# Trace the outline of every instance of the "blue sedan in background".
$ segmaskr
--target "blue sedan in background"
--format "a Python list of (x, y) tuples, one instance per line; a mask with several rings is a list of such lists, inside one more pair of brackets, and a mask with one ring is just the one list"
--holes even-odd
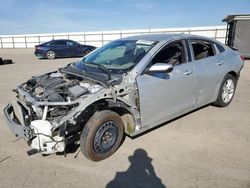
[(34, 54), (38, 57), (41, 58), (54, 59), (58, 57), (69, 57), (84, 56), (95, 49), (96, 49), (96, 47), (88, 45), (83, 45), (77, 42), (70, 40), (60, 39), (62, 40), (54, 40), (35, 46), (35, 50)]

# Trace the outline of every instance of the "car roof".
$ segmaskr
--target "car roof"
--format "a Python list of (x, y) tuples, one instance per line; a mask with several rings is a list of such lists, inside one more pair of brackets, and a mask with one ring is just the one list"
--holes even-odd
[(73, 40), (65, 39), (53, 39), (50, 41), (71, 41)]
[(179, 34), (149, 34), (137, 35), (124, 38), (120, 39), (123, 40), (141, 40), (158, 41), (168, 41), (174, 39), (199, 39), (203, 40), (216, 41), (212, 39), (202, 36), (192, 35), (181, 33)]

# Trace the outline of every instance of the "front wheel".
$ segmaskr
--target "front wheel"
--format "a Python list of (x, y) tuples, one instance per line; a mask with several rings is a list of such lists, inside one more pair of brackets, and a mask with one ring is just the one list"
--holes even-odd
[(229, 74), (225, 76), (220, 87), (220, 90), (216, 101), (213, 103), (215, 106), (222, 107), (228, 106), (231, 102), (233, 98), (235, 93), (236, 85), (237, 82), (235, 77)]
[(121, 117), (116, 113), (112, 111), (108, 110), (102, 110), (104, 111), (99, 111), (94, 114), (88, 121), (85, 125), (82, 132), (80, 141), (80, 145), (82, 153), (89, 159), (95, 161), (99, 161), (107, 158), (113, 154), (117, 150), (121, 144), (124, 136), (124, 126)]

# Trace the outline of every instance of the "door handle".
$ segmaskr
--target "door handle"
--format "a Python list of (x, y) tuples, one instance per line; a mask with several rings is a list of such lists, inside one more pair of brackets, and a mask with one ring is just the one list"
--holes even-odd
[(194, 72), (193, 71), (189, 71), (187, 70), (183, 73), (186, 75), (190, 75)]
[(216, 63), (218, 64), (216, 65), (220, 66), (224, 64), (224, 63), (220, 61)]

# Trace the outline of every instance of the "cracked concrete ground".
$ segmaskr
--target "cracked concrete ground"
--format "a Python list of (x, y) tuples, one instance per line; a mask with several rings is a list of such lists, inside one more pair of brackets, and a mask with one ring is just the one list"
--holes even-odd
[(46, 157), (39, 155), (27, 157), (26, 152), (29, 148), (23, 140), (19, 140), (13, 143), (15, 138), (10, 132), (5, 122), (2, 110), (5, 106), (14, 96), (12, 89), (32, 76), (53, 70), (77, 59), (73, 58), (51, 60), (40, 60), (35, 57), (32, 49), (0, 49), (0, 57), (12, 59), (16, 64), (0, 66), (0, 183), (0, 187), (86, 187), (96, 188), (107, 187), (169, 187), (223, 187), (227, 188), (234, 187), (250, 188), (250, 61), (246, 61), (242, 71), (235, 97), (231, 105), (225, 108), (219, 108), (208, 106), (180, 118), (156, 129), (135, 139), (127, 138), (123, 144), (115, 154), (106, 160), (97, 163), (87, 160), (81, 153), (75, 158), (77, 152), (69, 154), (65, 157), (61, 155), (53, 155)]

